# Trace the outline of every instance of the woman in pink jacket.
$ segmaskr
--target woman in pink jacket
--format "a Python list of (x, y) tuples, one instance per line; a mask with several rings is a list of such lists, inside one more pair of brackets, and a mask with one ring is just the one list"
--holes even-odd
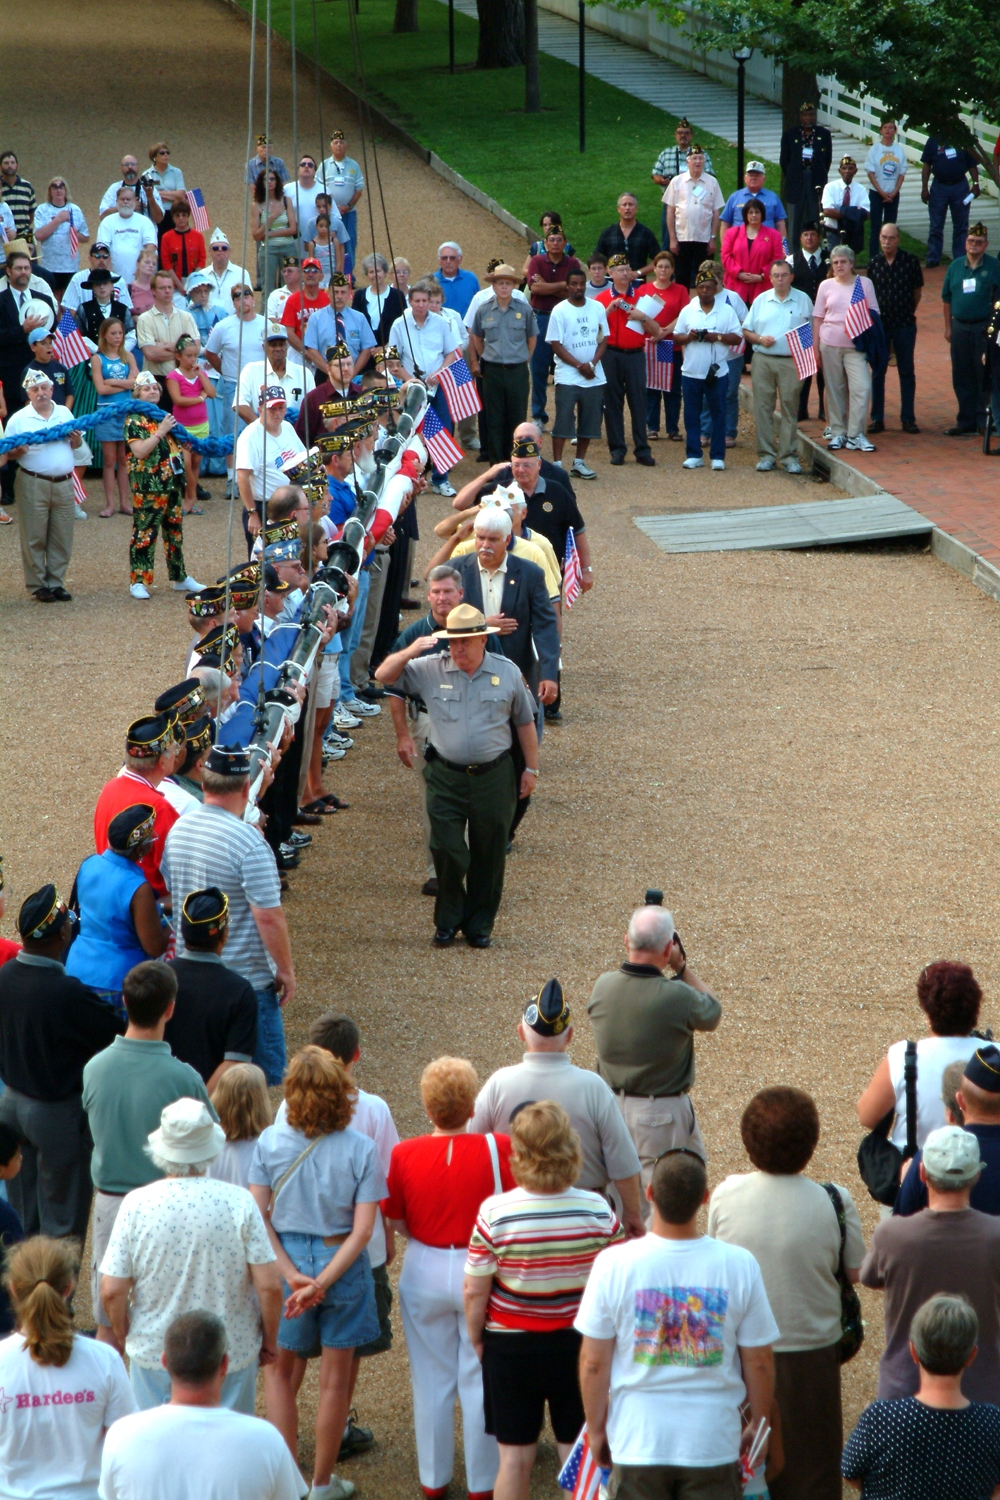
[(727, 230), (723, 240), (722, 253), (725, 286), (740, 295), (749, 307), (759, 292), (770, 289), (770, 266), (785, 255), (785, 249), (781, 237), (775, 229), (763, 225), (763, 206), (756, 200), (750, 199), (742, 207), (743, 224)]

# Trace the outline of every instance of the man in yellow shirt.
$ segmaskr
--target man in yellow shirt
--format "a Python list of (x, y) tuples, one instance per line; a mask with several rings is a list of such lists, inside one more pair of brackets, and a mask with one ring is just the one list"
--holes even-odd
[(524, 496), (516, 482), (507, 487), (497, 489), (476, 509), (447, 516), (435, 527), (435, 533), (447, 540), (431, 561), (427, 570), (447, 562), (450, 558), (467, 555), (476, 548), (473, 534), (475, 519), (481, 510), (494, 506), (504, 509), (512, 518), (511, 552), (538, 565), (544, 573), (548, 592), (559, 620), (561, 592), (561, 573), (551, 542), (535, 530), (527, 538), (523, 534), (527, 506)]

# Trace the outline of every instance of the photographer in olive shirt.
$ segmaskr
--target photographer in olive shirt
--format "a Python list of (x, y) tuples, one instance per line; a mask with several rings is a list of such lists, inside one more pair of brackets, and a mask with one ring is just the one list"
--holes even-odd
[[(628, 961), (597, 980), (588, 1007), (598, 1054), (598, 1073), (613, 1090), (640, 1158), (643, 1190), (648, 1186), (656, 1159), (671, 1149), (686, 1148), (706, 1157), (689, 1092), (694, 1080), (694, 1031), (714, 1031), (721, 1017), (721, 1006), (686, 960), (670, 912), (657, 905), (646, 905), (633, 913), (626, 937)], [(643, 1193), (641, 1201), (645, 1215), (652, 1212)]]

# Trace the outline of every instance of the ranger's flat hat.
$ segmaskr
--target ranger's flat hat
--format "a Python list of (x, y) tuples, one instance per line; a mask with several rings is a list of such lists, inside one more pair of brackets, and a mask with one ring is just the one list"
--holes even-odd
[(489, 274), (489, 278), (492, 282), (498, 279), (510, 279), (516, 281), (520, 279), (517, 271), (509, 264), (505, 262), (500, 262)]
[(499, 627), (488, 626), (484, 614), (473, 606), (468, 604), (460, 604), (450, 611), (447, 617), (446, 628), (433, 633), (436, 639), (459, 639), (499, 633)]

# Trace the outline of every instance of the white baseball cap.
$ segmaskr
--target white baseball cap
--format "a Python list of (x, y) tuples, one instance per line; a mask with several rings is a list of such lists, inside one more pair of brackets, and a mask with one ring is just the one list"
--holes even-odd
[(758, 172), (762, 174), (766, 173), (766, 168), (763, 162), (756, 160), (751, 160), (746, 165), (745, 172)]
[(986, 1164), (981, 1160), (979, 1141), (971, 1132), (956, 1126), (944, 1126), (929, 1133), (923, 1147), (923, 1161), (926, 1173), (933, 1182), (953, 1188), (962, 1188), (975, 1182)]

